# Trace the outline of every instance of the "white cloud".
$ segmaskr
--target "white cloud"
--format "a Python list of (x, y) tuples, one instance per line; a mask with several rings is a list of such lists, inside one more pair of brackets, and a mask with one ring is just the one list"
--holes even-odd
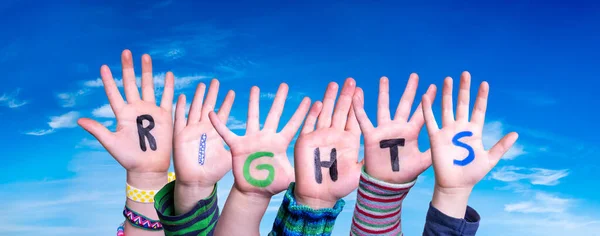
[(37, 136), (41, 136), (53, 133), (54, 131), (54, 129), (41, 129), (37, 130), (31, 131), (25, 133), (25, 134), (30, 135)]
[(48, 122), (48, 124), (52, 129), (67, 128), (72, 128), (77, 127), (77, 120), (80, 116), (79, 112), (73, 111), (67, 113), (60, 116), (54, 116), (50, 117), (51, 122)]
[(526, 201), (510, 204), (505, 204), (504, 210), (508, 212), (533, 213), (562, 213), (566, 211), (573, 199), (568, 199), (562, 198), (549, 194), (541, 192), (537, 192), (535, 195), (535, 199), (531, 201)]
[(246, 122), (241, 121), (236, 119), (235, 117), (231, 116), (230, 116), (227, 121), (227, 127), (232, 130), (237, 130), (246, 129)]
[[(486, 123), (483, 130), (482, 141), (485, 148), (488, 149), (490, 148), (506, 134), (503, 128), (502, 123), (497, 121)], [(524, 151), (524, 147), (517, 142), (503, 155), (502, 159), (510, 160), (514, 159), (519, 156), (528, 153)]]
[(72, 107), (76, 105), (77, 103), (77, 99), (87, 94), (89, 90), (85, 89), (81, 89), (77, 91), (72, 93), (61, 93), (56, 95), (59, 99), (62, 107)]
[(91, 139), (85, 138), (79, 142), (76, 147), (77, 148), (90, 148), (97, 149), (101, 149), (104, 147), (95, 139)]
[(536, 185), (554, 186), (560, 184), (559, 180), (569, 175), (569, 169), (554, 170), (541, 168), (527, 168), (511, 166), (505, 166), (492, 173), (491, 178), (505, 182), (512, 182), (516, 181), (525, 180), (529, 181), (531, 184)]
[(108, 127), (113, 125), (114, 123), (115, 122), (111, 120), (107, 120), (107, 121), (100, 122), (102, 125)]
[(261, 93), (260, 98), (266, 98), (272, 100), (276, 97), (276, 93)]
[(106, 104), (102, 106), (93, 110), (92, 113), (93, 116), (99, 118), (115, 118), (115, 115), (110, 106), (110, 104)]
[(25, 105), (28, 104), (28, 101), (18, 99), (17, 97), (20, 91), (20, 89), (16, 89), (16, 90), (9, 94), (4, 93), (0, 98), (0, 106), (4, 105), (10, 108), (17, 108)]

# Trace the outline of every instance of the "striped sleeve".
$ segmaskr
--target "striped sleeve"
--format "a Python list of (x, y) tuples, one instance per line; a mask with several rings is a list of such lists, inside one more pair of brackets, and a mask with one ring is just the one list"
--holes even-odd
[(292, 236), (324, 236), (331, 235), (334, 225), (336, 219), (344, 207), (345, 202), (341, 199), (337, 201), (333, 208), (325, 208), (317, 210), (311, 208), (307, 206), (298, 204), (295, 199), (294, 194), (294, 189), (295, 183), (292, 182), (284, 196), (284, 198), (277, 214), (272, 230), (269, 234), (269, 236), (277, 236), (281, 235)]
[(158, 214), (160, 220), (163, 225), (165, 235), (169, 236), (176, 235), (180, 236), (205, 235), (213, 235), (214, 230), (219, 216), (219, 211), (217, 202), (216, 185), (210, 196), (205, 199), (200, 200), (192, 210), (184, 214), (179, 215), (175, 215), (174, 204), (174, 193), (175, 181), (173, 181), (164, 186), (155, 196), (155, 208)]
[(411, 187), (415, 184), (416, 180), (403, 184), (392, 184), (376, 179), (365, 172), (363, 168), (359, 184), (356, 203), (351, 230), (351, 235), (402, 235), (401, 226), (401, 210), (402, 202)]

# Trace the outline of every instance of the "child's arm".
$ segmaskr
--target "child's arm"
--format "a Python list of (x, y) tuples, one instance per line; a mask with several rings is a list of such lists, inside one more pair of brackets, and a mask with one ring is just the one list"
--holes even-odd
[[(180, 96), (177, 103), (175, 117), (174, 142), (174, 163), (177, 176), (176, 181), (165, 186), (159, 193), (156, 198), (155, 206), (167, 235), (182, 235), (188, 233), (195, 235), (209, 235), (213, 233), (219, 216), (219, 210), (217, 204), (216, 184), (231, 168), (231, 153), (225, 149), (222, 138), (218, 134), (212, 125), (208, 117), (209, 112), (214, 111), (219, 87), (219, 81), (213, 78), (205, 100), (204, 96), (206, 87), (203, 83), (199, 83), (190, 108), (187, 121), (185, 115), (186, 100), (184, 95)], [(225, 98), (219, 110), (219, 118), (227, 121), (234, 99), (234, 94), (231, 90)]]
[[(152, 195), (167, 183), (167, 171), (169, 167), (172, 144), (172, 106), (174, 78), (172, 73), (167, 73), (161, 105), (156, 106), (152, 77), (152, 63), (149, 55), (142, 55), (142, 95), (140, 99), (133, 66), (132, 53), (128, 50), (124, 50), (121, 56), (123, 74), (122, 79), (127, 102), (124, 101), (112, 76), (110, 69), (104, 65), (101, 69), (102, 80), (111, 107), (116, 116), (118, 128), (116, 132), (110, 132), (106, 127), (94, 120), (83, 118), (78, 121), (79, 125), (94, 136), (113, 157), (127, 170), (127, 187), (128, 191), (124, 216), (128, 218), (138, 219), (140, 215), (144, 218), (145, 225), (141, 224), (134, 228), (135, 220), (126, 220), (124, 230), (128, 236), (141, 235), (163, 235), (158, 217), (152, 203)], [(135, 190), (140, 192), (134, 194)]]
[(339, 99), (336, 105), (334, 104), (337, 96), (338, 87), (337, 83), (331, 83), (326, 91), (322, 106), (319, 102), (315, 103), (307, 117), (303, 128), (295, 146), (295, 163), (296, 183), (291, 185), (286, 194), (270, 235), (330, 235), (332, 231), (336, 218), (344, 206), (344, 201), (341, 199), (357, 188), (361, 165), (358, 161), (358, 153), (360, 145), (360, 129), (351, 107), (352, 97), (356, 88), (355, 81), (351, 78), (346, 80)]
[(435, 184), (434, 193), (427, 219), (424, 235), (474, 235), (478, 227), (479, 217), (476, 212), (466, 205), (474, 185), (480, 181), (498, 162), (505, 152), (509, 150), (516, 141), (518, 137), (517, 133), (513, 132), (505, 136), (488, 151), (484, 149), (482, 142), (482, 135), (489, 89), (488, 83), (483, 82), (480, 86), (470, 122), (468, 115), (471, 77), (467, 71), (461, 75), (460, 87), (456, 111), (456, 120), (454, 117), (452, 103), (452, 79), (448, 78), (444, 81), (442, 107), (442, 114), (443, 128), (439, 129), (432, 111), (430, 98), (423, 96), (423, 110), (430, 141), (435, 177)]
[[(431, 155), (429, 150), (423, 153), (418, 148), (418, 136), (424, 124), (423, 114), (420, 104), (414, 115), (409, 119), (411, 109), (418, 85), (418, 78), (417, 74), (411, 74), (393, 119), (391, 117), (389, 109), (389, 80), (385, 76), (380, 79), (377, 121), (377, 128), (373, 126), (364, 110), (364, 95), (360, 89), (355, 93), (353, 104), (365, 141), (365, 165), (360, 181), (351, 231), (351, 235), (402, 235), (401, 226), (401, 212), (402, 202), (409, 190), (415, 183), (418, 176), (431, 165)], [(432, 84), (425, 95), (433, 100), (436, 92), (436, 87)]]
[(270, 111), (262, 130), (260, 130), (259, 117), (259, 88), (254, 86), (251, 90), (245, 136), (238, 136), (229, 130), (218, 116), (212, 111), (209, 117), (212, 123), (218, 132), (231, 149), (232, 155), (233, 173), (235, 181), (215, 230), (216, 235), (259, 235), (259, 225), (272, 196), (286, 189), (294, 177), (294, 171), (289, 161), (286, 153), (288, 146), (298, 129), (310, 105), (310, 99), (306, 98), (302, 101), (295, 113), (281, 132), (277, 133), (277, 129), (289, 88), (286, 84), (282, 84), (277, 93)]

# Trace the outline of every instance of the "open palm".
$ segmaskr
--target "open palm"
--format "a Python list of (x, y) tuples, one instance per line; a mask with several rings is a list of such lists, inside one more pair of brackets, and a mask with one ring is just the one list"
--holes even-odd
[[(337, 83), (330, 83), (325, 94), (322, 105), (318, 102), (313, 105), (295, 146), (296, 187), (294, 194), (302, 204), (307, 204), (314, 208), (327, 207), (332, 207), (337, 200), (344, 197), (357, 188), (362, 164), (358, 162), (358, 155), (360, 144), (360, 129), (351, 105), (354, 92), (356, 88), (356, 82), (350, 78), (345, 83), (338, 102), (334, 105), (337, 95), (338, 87)], [(330, 166), (334, 155), (336, 157), (334, 167)], [(315, 122), (317, 127), (315, 131)]]
[[(206, 88), (203, 82), (199, 84), (190, 107), (189, 116), (186, 124), (185, 114), (186, 100), (184, 94), (179, 97), (176, 108), (174, 138), (174, 164), (177, 175), (177, 181), (186, 184), (191, 184), (206, 187), (211, 187), (221, 179), (231, 168), (231, 152), (225, 148), (223, 140), (213, 127), (208, 115), (215, 107), (219, 86), (218, 80), (213, 79), (211, 83), (205, 100), (203, 100)], [(219, 119), (227, 121), (236, 94), (232, 91), (229, 91), (224, 100), (218, 112)]]
[[(376, 178), (387, 182), (400, 184), (412, 181), (432, 164), (430, 150), (421, 153), (418, 144), (418, 136), (424, 124), (423, 114), (420, 103), (417, 110), (409, 121), (410, 110), (415, 97), (418, 84), (418, 76), (413, 73), (410, 77), (397, 109), (394, 119), (391, 119), (389, 105), (389, 80), (385, 77), (380, 78), (377, 120), (377, 125), (376, 129), (369, 119), (364, 109), (364, 94), (360, 88), (355, 94), (353, 104), (362, 131), (365, 137), (365, 171), (370, 175)], [(435, 99), (436, 87), (432, 84), (425, 95), (431, 100)], [(391, 150), (397, 153), (391, 154)]]
[[(77, 122), (86, 130), (92, 134), (125, 169), (135, 172), (166, 172), (169, 168), (172, 143), (172, 106), (174, 78), (172, 73), (167, 73), (160, 107), (156, 105), (152, 75), (152, 63), (149, 55), (142, 55), (142, 98), (141, 100), (136, 81), (131, 52), (128, 50), (124, 50), (121, 57), (123, 74), (122, 80), (127, 102), (124, 101), (112, 76), (110, 69), (105, 65), (101, 67), (101, 77), (111, 107), (117, 119), (117, 128), (115, 133), (111, 132), (105, 127), (96, 121), (84, 117)], [(150, 134), (140, 136), (146, 132)]]
[(260, 95), (259, 88), (255, 86), (251, 89), (246, 128), (246, 135), (238, 136), (229, 130), (219, 116), (212, 111), (209, 116), (216, 130), (220, 134), (231, 149), (232, 155), (232, 165), (235, 182), (233, 186), (243, 193), (252, 193), (270, 197), (286, 189), (294, 177), (294, 172), (286, 153), (288, 146), (299, 127), (310, 106), (310, 99), (304, 98), (297, 110), (281, 132), (277, 133), (277, 129), (284, 106), (288, 91), (288, 85), (282, 84), (279, 88), (262, 130), (260, 130), (259, 117), (259, 99)]
[(485, 117), (489, 87), (487, 83), (483, 82), (480, 87), (473, 110), (470, 122), (468, 117), (471, 76), (467, 71), (461, 75), (460, 88), (456, 113), (456, 121), (454, 117), (452, 103), (452, 79), (447, 77), (444, 82), (442, 104), (442, 129), (439, 129), (431, 108), (432, 102), (427, 96), (423, 96), (423, 110), (427, 128), (429, 134), (436, 181), (436, 188), (447, 189), (470, 189), (486, 175), (498, 162), (502, 156), (514, 144), (518, 137), (517, 133), (513, 132), (506, 135), (488, 151), (484, 150), (482, 139), (482, 134)]

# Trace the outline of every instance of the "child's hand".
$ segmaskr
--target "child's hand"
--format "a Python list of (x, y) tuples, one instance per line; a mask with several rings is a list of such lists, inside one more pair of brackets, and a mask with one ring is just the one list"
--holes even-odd
[(441, 211), (456, 218), (464, 218), (468, 198), (474, 185), (482, 179), (498, 162), (505, 152), (509, 150), (518, 138), (517, 133), (513, 132), (506, 135), (488, 151), (484, 150), (482, 142), (482, 135), (488, 96), (489, 86), (485, 81), (481, 84), (472, 114), (471, 120), (468, 119), (470, 86), (471, 78), (469, 72), (464, 72), (461, 76), (460, 87), (456, 112), (456, 121), (454, 117), (452, 103), (452, 79), (448, 78), (444, 81), (442, 103), (442, 129), (439, 129), (431, 108), (432, 100), (428, 97), (423, 95), (423, 110), (427, 128), (429, 134), (436, 182), (432, 204)]
[[(185, 115), (186, 99), (184, 95), (181, 94), (177, 102), (175, 118), (174, 143), (174, 164), (177, 175), (177, 182), (187, 186), (205, 187), (211, 189), (231, 168), (231, 155), (230, 151), (226, 150), (223, 141), (211, 123), (208, 116), (209, 112), (213, 111), (216, 103), (219, 86), (219, 81), (214, 78), (211, 82), (205, 101), (204, 96), (206, 87), (202, 82), (198, 86), (194, 98), (190, 107), (188, 118), (186, 123)], [(218, 116), (220, 120), (227, 121), (234, 99), (235, 93), (229, 90), (218, 112)]]
[[(112, 76), (110, 69), (105, 64), (101, 69), (102, 80), (111, 107), (117, 119), (117, 128), (115, 133), (111, 132), (101, 124), (91, 119), (83, 118), (78, 121), (79, 125), (92, 134), (106, 149), (128, 172), (128, 182), (134, 182), (130, 177), (139, 176), (140, 181), (144, 181), (148, 178), (143, 174), (160, 175), (160, 179), (164, 178), (163, 185), (166, 180), (166, 173), (169, 167), (172, 144), (172, 107), (174, 79), (172, 73), (167, 73), (160, 107), (156, 105), (153, 82), (151, 59), (149, 55), (142, 55), (142, 78), (141, 82), (142, 96), (141, 100), (136, 81), (131, 54), (130, 50), (124, 50), (121, 57), (123, 74), (122, 79), (127, 102), (124, 101)], [(145, 186), (137, 185), (141, 188)]]
[(251, 90), (245, 136), (238, 136), (228, 129), (217, 114), (212, 111), (209, 115), (211, 122), (230, 148), (233, 156), (233, 172), (235, 180), (234, 188), (243, 194), (253, 194), (270, 198), (273, 195), (285, 190), (294, 178), (294, 171), (289, 161), (286, 153), (288, 146), (298, 129), (310, 106), (310, 98), (304, 98), (293, 116), (281, 132), (277, 133), (277, 129), (289, 88), (286, 84), (281, 84), (262, 130), (260, 130), (259, 119), (259, 88), (255, 86)]
[[(356, 88), (356, 82), (349, 77), (345, 83), (332, 116), (338, 89), (337, 83), (330, 83), (325, 94), (322, 105), (318, 102), (314, 104), (307, 117), (303, 128), (295, 146), (296, 185), (294, 194), (298, 202), (316, 209), (333, 207), (337, 200), (344, 197), (357, 188), (360, 174), (361, 163), (357, 163), (360, 144), (360, 128), (351, 107), (352, 97)], [(317, 122), (317, 129), (313, 128)]]
[[(420, 104), (411, 119), (409, 121), (410, 112), (417, 88), (419, 77), (415, 74), (411, 74), (404, 92), (392, 121), (389, 108), (389, 80), (385, 76), (380, 79), (379, 95), (377, 119), (377, 128), (373, 127), (364, 109), (364, 97), (362, 89), (358, 89), (353, 98), (353, 106), (364, 136), (365, 144), (365, 170), (369, 175), (386, 182), (398, 184), (405, 183), (412, 181), (431, 165), (431, 155), (429, 150), (423, 153), (418, 148), (418, 136), (424, 123), (423, 115)], [(425, 95), (431, 100), (435, 99), (436, 89), (435, 85), (431, 85)]]

